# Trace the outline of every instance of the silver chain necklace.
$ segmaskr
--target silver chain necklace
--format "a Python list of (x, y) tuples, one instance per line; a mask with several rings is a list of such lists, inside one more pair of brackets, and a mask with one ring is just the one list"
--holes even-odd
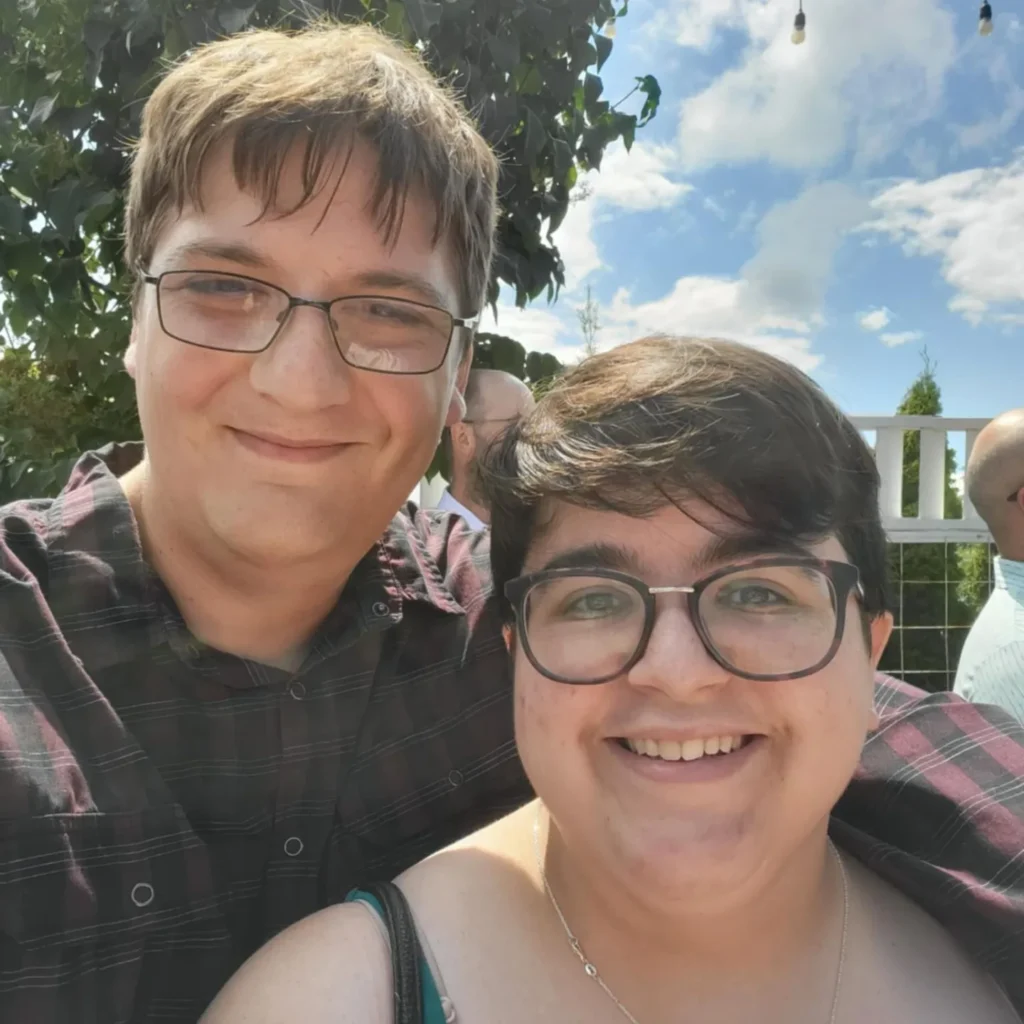
[[(538, 871), (546, 893), (561, 923), (572, 950), (580, 961), (587, 976), (598, 984), (608, 998), (616, 1005), (622, 1016), (632, 1024), (640, 1024), (637, 1020), (610, 989), (600, 975), (595, 965), (587, 958), (578, 939), (572, 931), (558, 902), (548, 882), (540, 850), (540, 809), (539, 804), (533, 826), (533, 842)], [(843, 912), (841, 945), (830, 1015), (827, 1024), (835, 1024), (838, 1008), (846, 956), (849, 915), (849, 887), (847, 873), (841, 856), (830, 838), (829, 848), (837, 863), (840, 871), (843, 895)]]

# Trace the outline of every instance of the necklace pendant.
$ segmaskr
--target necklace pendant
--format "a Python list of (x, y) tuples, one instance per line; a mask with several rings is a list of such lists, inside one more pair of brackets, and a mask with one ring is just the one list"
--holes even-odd
[(591, 963), (588, 961), (584, 963), (585, 973), (592, 979), (597, 979), (598, 974), (597, 968)]

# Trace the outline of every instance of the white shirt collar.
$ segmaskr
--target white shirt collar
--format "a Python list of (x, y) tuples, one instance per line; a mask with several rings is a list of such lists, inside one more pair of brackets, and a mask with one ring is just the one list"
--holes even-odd
[(459, 515), (465, 520), (472, 530), (477, 531), (487, 529), (487, 524), (483, 521), (473, 512), (453, 497), (449, 490), (445, 489), (437, 505), (439, 509), (455, 513)]

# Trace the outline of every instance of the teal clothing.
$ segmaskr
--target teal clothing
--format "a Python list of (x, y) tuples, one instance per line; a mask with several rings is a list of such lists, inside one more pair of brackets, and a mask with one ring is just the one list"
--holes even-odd
[(995, 557), (993, 564), (994, 589), (971, 629), (960, 656), (954, 689), (958, 695), (972, 702), (998, 705), (1024, 723), (1024, 562)]
[[(423, 1010), (423, 1024), (446, 1024), (447, 1020), (438, 985), (425, 958), (421, 956), (420, 961), (421, 987)], [(360, 901), (366, 903), (383, 919), (383, 910), (376, 898), (367, 893), (357, 889), (348, 894), (346, 902)]]

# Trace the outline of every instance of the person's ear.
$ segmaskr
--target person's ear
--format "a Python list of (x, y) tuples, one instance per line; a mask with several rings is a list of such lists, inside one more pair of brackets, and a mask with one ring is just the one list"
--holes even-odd
[(869, 624), (870, 650), (869, 654), (872, 668), (876, 670), (893, 631), (894, 623), (893, 615), (887, 612), (871, 620)]
[(468, 462), (473, 456), (476, 445), (476, 439), (471, 426), (463, 422), (457, 422), (449, 427), (453, 452), (457, 454), (461, 462)]
[[(892, 614), (888, 612), (871, 620), (869, 624), (869, 634), (870, 648), (869, 653), (870, 663), (873, 673), (877, 668), (892, 633), (894, 622)], [(868, 728), (870, 732), (876, 731), (880, 724), (880, 716), (873, 700), (869, 716)], [(874, 693), (874, 683), (872, 679), (872, 688)]]
[(138, 364), (137, 366), (138, 352), (138, 329), (137, 325), (133, 323), (130, 335), (129, 344), (124, 354), (123, 363), (126, 371), (133, 380), (137, 380)]
[(472, 363), (473, 346), (471, 341), (460, 359), (456, 371), (453, 389), (450, 400), (445, 422), (445, 426), (450, 427), (462, 420), (466, 416), (467, 408), (464, 396)]

